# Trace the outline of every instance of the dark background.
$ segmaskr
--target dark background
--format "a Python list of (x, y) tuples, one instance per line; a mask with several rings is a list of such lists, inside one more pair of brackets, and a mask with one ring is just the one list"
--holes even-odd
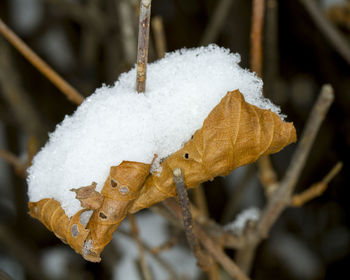
[[(252, 279), (349, 279), (350, 258), (350, 203), (348, 155), (348, 148), (350, 141), (350, 66), (324, 32), (315, 22), (301, 0), (286, 0), (282, 1), (267, 1), (264, 40), (264, 94), (281, 107), (283, 112), (288, 115), (288, 121), (293, 121), (299, 136), (323, 83), (330, 83), (334, 88), (335, 100), (321, 128), (297, 187), (297, 193), (317, 182), (340, 160), (344, 163), (343, 170), (331, 183), (324, 194), (300, 208), (287, 209), (273, 228), (269, 238), (259, 246), (252, 273)], [(84, 1), (52, 0), (0, 0), (0, 16), (27, 44), (85, 96), (89, 95), (103, 83), (112, 84), (122, 72), (131, 68), (134, 63), (126, 59), (121, 28), (119, 0)], [(0, 35), (0, 148), (9, 150), (24, 160), (27, 153), (27, 142), (34, 136), (39, 146), (46, 142), (47, 132), (52, 131), (65, 115), (73, 113), (76, 107), (28, 62)], [(6, 271), (6, 260), (22, 270), (18, 279), (41, 279), (43, 250), (57, 246), (61, 242), (40, 224), (27, 215), (26, 181), (0, 158), (0, 269)], [(199, 45), (217, 6), (220, 1), (208, 0), (152, 0), (152, 16), (162, 16), (168, 52), (183, 47), (195, 47)], [(211, 41), (241, 54), (241, 67), (249, 68), (250, 29), (252, 2), (247, 0), (232, 0), (222, 28)], [(228, 181), (221, 178), (205, 185), (210, 216), (221, 223), (231, 195), (235, 195), (235, 183), (240, 175), (238, 171), (230, 175)], [(350, 1), (330, 1), (314, 1), (325, 21), (330, 22), (344, 38), (347, 47), (350, 51)], [(65, 279), (108, 279), (113, 277), (110, 263), (89, 264), (74, 256)], [(264, 201), (263, 193), (254, 166), (251, 181), (244, 190), (230, 218), (245, 208), (254, 205), (262, 208)], [(284, 174), (296, 144), (271, 157), (280, 178)], [(135, 1), (127, 1), (135, 17), (133, 29), (136, 33), (137, 19)], [(150, 48), (150, 61), (157, 59), (153, 39)], [(334, 10), (333, 2), (344, 3)], [(199, 279), (205, 279), (205, 275), (200, 275)]]

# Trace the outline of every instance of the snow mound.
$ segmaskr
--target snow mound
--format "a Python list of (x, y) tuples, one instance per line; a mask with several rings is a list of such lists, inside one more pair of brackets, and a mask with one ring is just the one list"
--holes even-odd
[(240, 89), (246, 101), (261, 108), (269, 109), (279, 114), (281, 110), (262, 96), (262, 81), (254, 74), (238, 66), (241, 57), (215, 45), (193, 49), (183, 49), (167, 54), (165, 58), (149, 65), (147, 69), (146, 94), (138, 94), (135, 89), (136, 72), (135, 68), (121, 75), (112, 87), (103, 86), (81, 104), (72, 116), (66, 116), (63, 121), (50, 136), (49, 141), (35, 157), (29, 171), (28, 182), (29, 188), (28, 192), (30, 201), (36, 202), (44, 198), (53, 198), (60, 202), (69, 217), (81, 209), (80, 204), (70, 189), (90, 185), (93, 181), (97, 183), (97, 191), (101, 190), (108, 175), (110, 167), (118, 165), (124, 160), (150, 163), (156, 153), (159, 159), (164, 158), (178, 150), (198, 130), (209, 113), (229, 91)]

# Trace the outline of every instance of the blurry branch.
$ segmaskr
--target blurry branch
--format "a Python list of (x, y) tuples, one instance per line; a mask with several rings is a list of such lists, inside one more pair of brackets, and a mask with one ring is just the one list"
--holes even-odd
[(320, 182), (314, 184), (309, 188), (302, 192), (302, 193), (294, 195), (291, 202), (291, 205), (295, 207), (300, 207), (306, 203), (307, 202), (323, 194), (324, 192), (327, 188), (330, 181), (339, 173), (343, 166), (342, 162), (338, 162)]
[(28, 274), (34, 279), (42, 280), (45, 279), (49, 279), (44, 274), (41, 269), (39, 261), (38, 255), (34, 252), (23, 242), (16, 238), (12, 231), (5, 225), (0, 223), (0, 245), (5, 248), (24, 266)]
[[(250, 48), (251, 62), (250, 60), (251, 70), (253, 71), (260, 77), (262, 77), (263, 54), (262, 47), (262, 41), (264, 20), (265, 0), (253, 0), (252, 15), (252, 19), (250, 39)], [(259, 176), (267, 194), (271, 193), (271, 189), (276, 188), (277, 176), (274, 170), (269, 156), (262, 156), (257, 162), (259, 170)]]
[(134, 239), (138, 246), (139, 254), (139, 259), (141, 270), (143, 277), (144, 280), (151, 280), (152, 278), (149, 268), (146, 261), (144, 252), (145, 250), (142, 242), (139, 235), (139, 229), (134, 216), (135, 215), (131, 214), (128, 216), (131, 227), (131, 232)]
[(149, 40), (149, 28), (150, 24), (151, 6), (151, 0), (140, 0), (140, 9), (139, 24), (138, 37), (137, 60), (137, 67), (136, 88), (137, 92), (141, 93), (145, 92), (146, 84), (146, 71), (148, 58)]
[(193, 190), (193, 197), (195, 204), (198, 208), (199, 210), (202, 214), (203, 215), (207, 217), (209, 216), (209, 212), (205, 194), (203, 187), (203, 185), (201, 184)]
[(76, 104), (81, 104), (84, 98), (69, 84), (60, 76), (45, 62), (24, 43), (15, 33), (8, 28), (4, 22), (0, 18), (0, 32), (20, 53), (35, 67), (47, 78), (63, 93), (66, 95), (69, 100)]
[(230, 10), (231, 7), (234, 0), (221, 0), (217, 5), (216, 9), (207, 26), (200, 41), (199, 45), (206, 45), (215, 42), (219, 35), (229, 14)]
[(314, 0), (298, 0), (303, 4), (305, 8), (312, 18), (316, 25), (324, 35), (330, 42), (338, 53), (342, 56), (347, 63), (350, 64), (350, 47), (348, 43), (334, 25), (333, 25), (326, 19), (318, 5)]
[(157, 57), (160, 58), (164, 57), (167, 48), (166, 43), (166, 39), (164, 30), (164, 26), (163, 22), (162, 17), (158, 16), (156, 16), (152, 18), (152, 29), (154, 37), (156, 51), (157, 53)]
[(272, 165), (271, 158), (268, 156), (264, 156), (260, 158), (259, 158), (257, 162), (258, 167), (259, 171), (259, 178), (264, 188), (265, 194), (268, 197), (275, 191), (278, 186), (278, 180), (277, 175)]
[(229, 222), (233, 219), (236, 209), (237, 211), (238, 204), (244, 190), (249, 182), (249, 180), (253, 177), (255, 173), (255, 169), (254, 165), (250, 164), (252, 165), (247, 165), (245, 168), (244, 173), (240, 179), (236, 184), (234, 188), (233, 192), (225, 206), (221, 219), (221, 224), (225, 224)]
[(0, 270), (0, 279), (3, 280), (11, 280), (14, 278), (10, 278), (12, 277), (6, 273), (6, 272), (1, 269)]
[(267, 0), (266, 5), (266, 15), (264, 36), (264, 60), (267, 62), (263, 64), (264, 82), (264, 95), (275, 100), (279, 100), (278, 94), (282, 96), (283, 92), (276, 92), (276, 80), (280, 79), (279, 74), (279, 57), (278, 34), (278, 28), (279, 30), (278, 21), (279, 16), (278, 13), (278, 0)]
[[(56, 10), (60, 10), (64, 15), (68, 17), (82, 25), (88, 26), (93, 29), (99, 34), (101, 35), (105, 34), (108, 29), (108, 27), (114, 24), (115, 22), (106, 17), (104, 13), (98, 9), (91, 5), (80, 4), (78, 1), (56, 0), (43, 0), (53, 6)], [(101, 2), (97, 0), (96, 3)]]
[(26, 166), (22, 161), (18, 159), (15, 155), (8, 151), (1, 149), (0, 150), (0, 158), (1, 158), (7, 162), (9, 164), (14, 167), (16, 173), (25, 178), (27, 177)]
[(153, 254), (159, 254), (161, 252), (167, 251), (171, 249), (172, 247), (178, 243), (178, 239), (177, 236), (173, 235), (169, 240), (158, 246), (151, 248), (152, 255)]
[(308, 156), (316, 136), (334, 98), (333, 90), (330, 85), (324, 85), (318, 98), (314, 105), (309, 117), (298, 145), (283, 179), (279, 184), (279, 186), (269, 199), (267, 204), (257, 225), (257, 230), (246, 236), (245, 238), (249, 240), (248, 246), (238, 252), (238, 256), (241, 261), (240, 266), (244, 271), (249, 271), (254, 258), (255, 252), (258, 245), (262, 239), (266, 238), (272, 226), (284, 210), (286, 208), (291, 204), (292, 194), (304, 167)]
[[(13, 64), (10, 50), (7, 43), (0, 37), (0, 89), (1, 87), (0, 93), (13, 112), (15, 117), (23, 130), (29, 135), (34, 136), (42, 142), (45, 138), (46, 132), (45, 126), (42, 122), (37, 112), (30, 101), (27, 92), (21, 87), (20, 78)], [(0, 30), (1, 28), (1, 18), (0, 20)]]
[(136, 58), (136, 50), (137, 38), (136, 31), (134, 27), (135, 12), (134, 12), (130, 1), (126, 0), (116, 0), (115, 2), (117, 5), (117, 9), (121, 34), (121, 40), (123, 48), (124, 55), (126, 62), (129, 66), (134, 65)]
[[(209, 252), (214, 259), (223, 267), (232, 278), (241, 280), (245, 280), (249, 279), (232, 260), (225, 253), (219, 246), (217, 240), (213, 241), (213, 239), (207, 235), (207, 234), (197, 223), (193, 224), (193, 229), (195, 233), (205, 249)], [(182, 219), (181, 210), (180, 208), (174, 200), (168, 199), (163, 202), (167, 209), (180, 220)]]
[(251, 70), (255, 72), (259, 77), (262, 77), (262, 35), (264, 20), (264, 12), (265, 0), (253, 0), (252, 19), (251, 32), (250, 36), (250, 40), (251, 46), (250, 44), (251, 63), (250, 61), (251, 66)]
[(188, 242), (191, 250), (193, 254), (196, 258), (200, 267), (205, 271), (207, 271), (210, 265), (210, 260), (209, 262), (208, 256), (204, 255), (201, 249), (197, 239), (193, 231), (193, 224), (191, 210), (186, 187), (184, 181), (183, 175), (181, 169), (175, 168), (173, 172), (176, 189), (178, 202), (180, 206), (181, 210), (182, 218), (186, 236)]
[[(149, 247), (146, 243), (142, 243), (142, 245), (145, 249), (163, 268), (168, 272), (171, 277), (171, 279), (180, 279), (180, 278), (170, 264), (162, 258), (157, 253), (153, 252), (152, 248)], [(119, 234), (120, 232), (124, 236), (131, 239), (132, 237), (132, 233), (130, 232), (124, 231), (124, 230), (119, 228), (118, 231)], [(133, 239), (134, 241), (136, 240), (134, 239)]]

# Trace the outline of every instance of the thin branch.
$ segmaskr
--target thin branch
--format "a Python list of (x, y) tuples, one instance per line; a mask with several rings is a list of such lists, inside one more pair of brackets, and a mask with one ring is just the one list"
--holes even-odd
[(137, 68), (136, 87), (137, 93), (141, 93), (145, 92), (146, 84), (146, 76), (148, 56), (149, 42), (149, 28), (150, 24), (151, 6), (151, 0), (140, 0), (140, 5), (139, 30), (138, 37), (137, 62)]
[[(152, 252), (152, 248), (141, 240), (142, 244), (146, 251), (148, 253), (167, 271), (171, 277), (171, 279), (180, 279), (176, 272), (168, 262), (162, 258), (161, 257), (161, 256), (156, 253)], [(118, 231), (118, 233), (120, 233), (124, 236), (135, 241), (134, 237), (133, 239), (132, 237), (132, 233), (119, 228)]]
[[(207, 233), (198, 224), (194, 224), (193, 227), (195, 233), (203, 246), (212, 256), (226, 271), (232, 278), (242, 280), (247, 280), (249, 279), (240, 269), (233, 261), (233, 260), (229, 258), (221, 248), (220, 243), (213, 241), (213, 239), (207, 235)], [(172, 200), (164, 200), (164, 204), (170, 212), (174, 214), (178, 219), (182, 219), (181, 211), (180, 207)], [(209, 259), (210, 263), (212, 261)]]
[(152, 255), (153, 254), (159, 254), (161, 252), (167, 251), (171, 249), (178, 243), (178, 239), (177, 236), (174, 235), (167, 241), (158, 246), (151, 248)]
[(338, 162), (321, 181), (312, 185), (312, 186), (301, 193), (293, 196), (291, 203), (292, 206), (296, 207), (300, 207), (309, 201), (323, 194), (324, 192), (327, 188), (330, 181), (339, 173), (343, 166), (342, 162)]
[(260, 77), (262, 77), (262, 35), (264, 19), (264, 12), (265, 0), (253, 0), (252, 20), (252, 24), (250, 37), (251, 47), (250, 51), (251, 55), (251, 69)]
[(198, 241), (193, 231), (193, 224), (192, 217), (189, 200), (181, 169), (175, 168), (173, 172), (177, 195), (178, 201), (181, 208), (183, 222), (185, 230), (186, 237), (193, 255), (197, 258), (198, 263), (205, 271), (208, 266), (207, 260), (204, 256), (202, 252)]
[(66, 95), (69, 100), (78, 105), (82, 103), (83, 99), (82, 95), (75, 89), (69, 84), (58, 74), (45, 62), (24, 43), (0, 18), (0, 32), (20, 53), (35, 67), (47, 78), (63, 93)]
[(259, 221), (255, 232), (246, 237), (249, 241), (249, 245), (242, 254), (246, 255), (240, 259), (244, 261), (241, 264), (245, 271), (249, 271), (250, 268), (253, 261), (256, 249), (261, 240), (266, 237), (272, 226), (284, 210), (284, 209), (290, 205), (292, 193), (304, 167), (308, 156), (316, 136), (334, 98), (332, 86), (328, 85), (324, 85), (318, 98), (314, 105), (296, 150), (292, 158), (290, 165), (287, 170), (286, 174), (282, 181), (280, 182), (279, 187), (269, 199), (268, 203)]
[(146, 261), (144, 251), (144, 247), (139, 235), (139, 229), (137, 224), (135, 220), (135, 218), (133, 214), (130, 214), (128, 217), (130, 222), (132, 235), (136, 242), (138, 246), (139, 254), (139, 260), (142, 274), (144, 279), (146, 280), (150, 280), (152, 279), (150, 271)]
[(164, 26), (163, 22), (162, 17), (158, 16), (156, 16), (152, 18), (152, 29), (154, 37), (155, 45), (157, 53), (157, 57), (160, 58), (164, 57), (167, 48), (166, 43), (166, 39), (164, 30)]
[(218, 4), (213, 15), (210, 20), (208, 25), (205, 30), (199, 44), (202, 45), (207, 45), (207, 44), (215, 42), (220, 33), (229, 14), (230, 10), (231, 7), (234, 0), (221, 0)]
[(348, 64), (350, 64), (350, 48), (348, 43), (334, 25), (333, 25), (327, 20), (318, 6), (318, 4), (313, 0), (299, 0), (304, 6), (307, 11), (315, 23), (321, 31), (330, 42), (338, 53), (339, 53)]
[[(253, 0), (252, 19), (252, 25), (251, 29), (250, 40), (251, 70), (255, 72), (259, 77), (262, 77), (263, 54), (262, 45), (264, 18), (265, 0)], [(265, 192), (268, 194), (275, 188), (277, 180), (277, 175), (273, 167), (269, 156), (264, 156), (259, 159), (257, 163), (259, 170), (259, 175), (261, 182), (265, 188)]]
[(10, 152), (3, 149), (0, 149), (0, 158), (1, 158), (7, 162), (9, 164), (14, 167), (15, 171), (20, 175), (25, 178), (27, 177), (26, 166), (20, 159)]

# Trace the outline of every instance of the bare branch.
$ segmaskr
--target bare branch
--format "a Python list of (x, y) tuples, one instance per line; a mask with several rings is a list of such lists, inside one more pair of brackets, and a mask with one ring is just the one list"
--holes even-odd
[(141, 93), (145, 92), (146, 84), (146, 76), (148, 56), (149, 42), (149, 28), (150, 24), (151, 6), (151, 0), (141, 0), (140, 5), (139, 29), (138, 38), (137, 61), (137, 67), (136, 88), (137, 92)]
[(299, 0), (304, 6), (307, 11), (318, 27), (321, 31), (327, 38), (333, 46), (337, 52), (341, 55), (348, 64), (350, 64), (350, 48), (348, 43), (341, 34), (324, 16), (317, 3), (313, 0)]
[(293, 196), (291, 203), (292, 206), (296, 207), (300, 207), (306, 203), (307, 202), (323, 194), (324, 192), (327, 188), (330, 181), (339, 173), (342, 168), (342, 162), (338, 162), (321, 181), (312, 185), (312, 186), (301, 193)]
[(156, 16), (152, 18), (152, 29), (154, 37), (155, 45), (157, 53), (158, 58), (160, 58), (164, 57), (165, 53), (167, 48), (163, 22), (162, 17), (158, 16)]
[(142, 243), (139, 235), (139, 231), (135, 218), (133, 214), (130, 214), (128, 217), (130, 222), (132, 235), (136, 242), (138, 246), (139, 254), (139, 260), (142, 274), (144, 279), (146, 280), (150, 280), (152, 279), (150, 271), (145, 258), (144, 249), (143, 243)]
[(69, 84), (57, 73), (45, 62), (24, 43), (12, 30), (10, 30), (8, 26), (0, 19), (0, 32), (20, 53), (36, 68), (57, 87), (60, 91), (66, 95), (69, 100), (76, 104), (81, 104), (83, 100), (83, 96), (75, 89)]
[(252, 25), (250, 37), (251, 47), (250, 51), (251, 55), (251, 70), (255, 72), (260, 77), (262, 77), (262, 35), (264, 19), (264, 12), (265, 0), (253, 0), (252, 21)]
[(218, 4), (212, 17), (209, 22), (209, 23), (204, 32), (202, 39), (201, 39), (199, 44), (202, 45), (207, 45), (207, 44), (215, 42), (220, 33), (229, 14), (230, 10), (231, 7), (234, 0), (221, 0)]
[(7, 162), (9, 164), (15, 168), (15, 171), (23, 177), (25, 178), (27, 176), (26, 167), (24, 163), (20, 160), (15, 155), (8, 151), (1, 149), (0, 150), (0, 158), (1, 158)]
[[(168, 272), (171, 277), (171, 279), (180, 279), (176, 272), (175, 271), (169, 263), (158, 255), (158, 254), (153, 252), (151, 248), (145, 243), (140, 240), (142, 243), (142, 245), (145, 249), (161, 266)], [(126, 237), (131, 239), (132, 234), (129, 232), (125, 231), (120, 228), (117, 230), (119, 231), (117, 232), (122, 234)], [(134, 241), (136, 240), (134, 239), (133, 239)]]
[(193, 224), (189, 201), (188, 196), (181, 169), (175, 168), (173, 172), (177, 195), (178, 201), (181, 208), (183, 222), (185, 230), (186, 237), (193, 255), (197, 258), (199, 265), (206, 271), (208, 267), (208, 259), (204, 256), (202, 252), (198, 241), (193, 231)]

